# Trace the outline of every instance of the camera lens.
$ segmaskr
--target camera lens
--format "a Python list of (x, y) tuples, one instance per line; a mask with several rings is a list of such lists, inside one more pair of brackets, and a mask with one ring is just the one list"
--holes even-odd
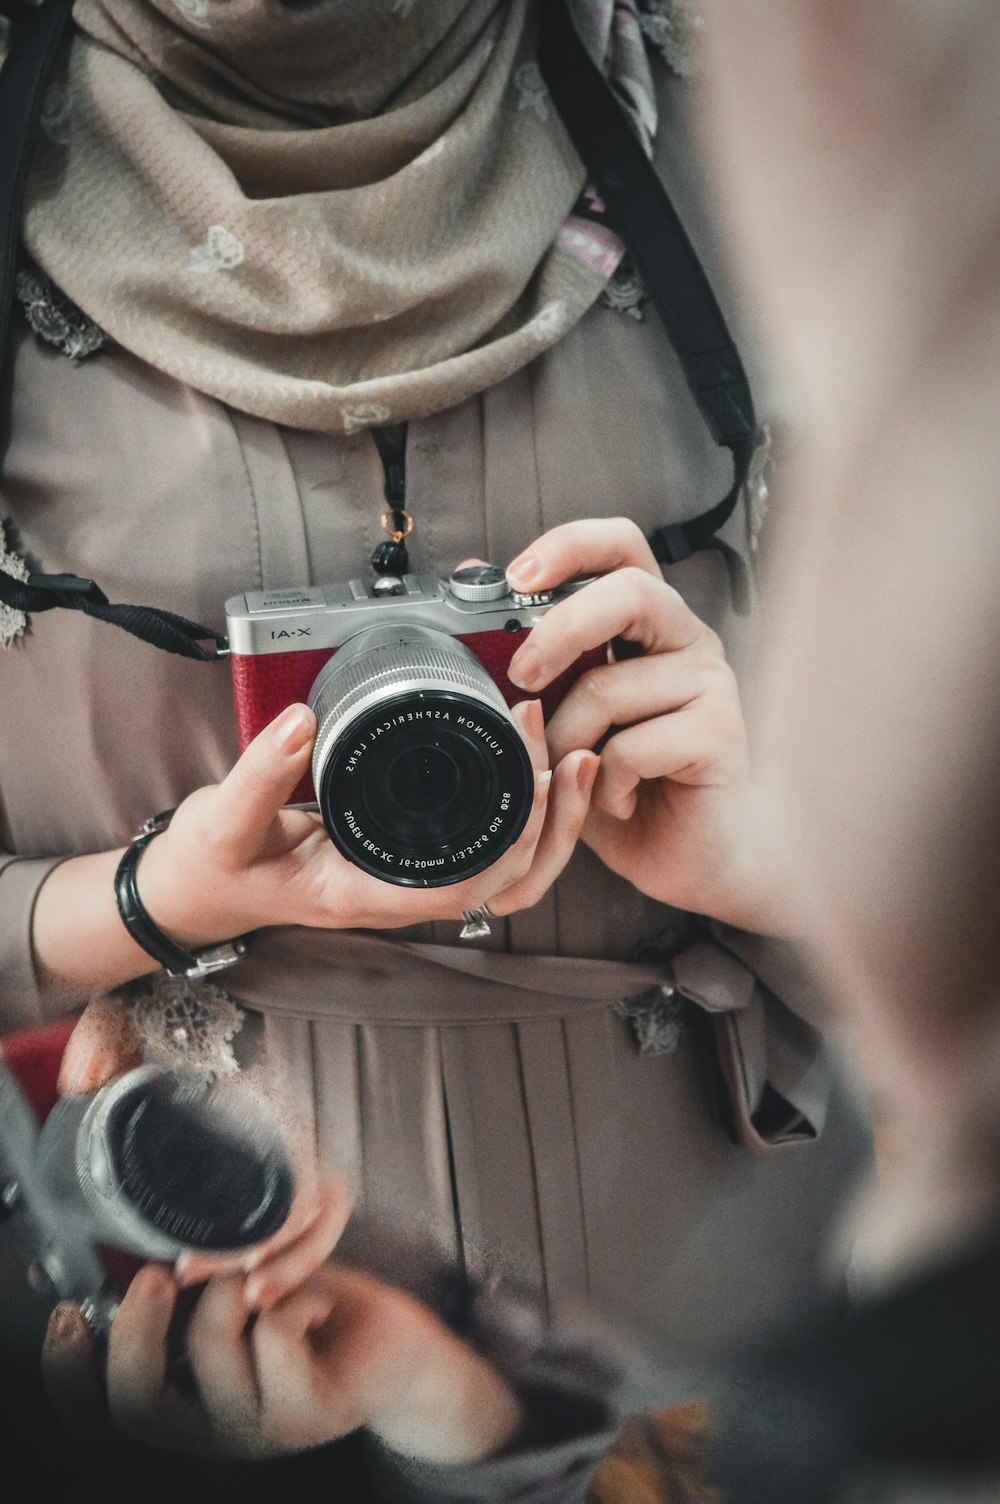
[(444, 716), (461, 714), (461, 704), (453, 697), (420, 696), (402, 713), (441, 717), (432, 741), (423, 730), (415, 734), (421, 739), (408, 746), (412, 722), (405, 721), (396, 735), (373, 747), (363, 779), (349, 790), (343, 776), (336, 787), (360, 806), (364, 827), (385, 851), (399, 845), (421, 852), (424, 859), (445, 859), (444, 850), (490, 824), (490, 808), (501, 803), (503, 791), (497, 787), (497, 772), (486, 762), (481, 748), (459, 728), (453, 730)]
[(454, 803), (460, 789), (460, 773), (456, 761), (446, 750), (436, 745), (424, 745), (401, 753), (394, 761), (388, 773), (388, 794), (398, 811), (405, 816), (418, 817), (428, 814), (435, 816)]
[(257, 1101), (232, 1088), (209, 1085), (199, 1077), (140, 1067), (106, 1086), (90, 1101), (64, 1098), (47, 1120), (40, 1139), (40, 1157), (48, 1180), (69, 1211), (78, 1201), (101, 1241), (151, 1258), (173, 1260), (183, 1249), (236, 1250), (261, 1241), (280, 1229), (290, 1210), (294, 1188), (292, 1171), (276, 1126), (260, 1110)]
[(290, 1170), (270, 1145), (264, 1154), (252, 1136), (242, 1137), (234, 1125), (202, 1101), (187, 1101), (169, 1078), (142, 1083), (116, 1102), (108, 1115), (104, 1140), (98, 1152), (106, 1151), (123, 1200), (139, 1210), (150, 1224), (185, 1247), (213, 1250), (234, 1249), (259, 1242), (281, 1227), (290, 1209), (292, 1190)]
[(487, 672), (469, 650), (449, 635), (429, 628), (398, 626), (362, 633), (341, 648), (319, 677), (309, 698), (319, 721), (313, 764), (314, 782), (325, 823), (334, 843), (356, 865), (390, 883), (408, 886), (443, 886), (461, 881), (493, 864), (523, 830), (533, 800), (534, 778), (529, 756), (505, 702)]

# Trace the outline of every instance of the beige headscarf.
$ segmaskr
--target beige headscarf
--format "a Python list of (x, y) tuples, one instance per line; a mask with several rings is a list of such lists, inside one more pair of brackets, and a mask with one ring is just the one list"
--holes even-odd
[[(63, 75), (51, 89), (29, 181), (24, 233), (27, 251), (56, 284), (120, 344), (161, 370), (242, 410), (289, 425), (338, 433), (441, 411), (501, 380), (553, 344), (593, 302), (620, 260), (622, 245), (607, 226), (572, 213), (584, 185), (585, 172), (549, 99), (534, 59), (534, 0), (99, 0), (79, 0)], [(651, 81), (636, 13), (609, 0), (577, 0), (588, 46), (627, 88), (638, 128), (649, 138), (655, 126)]]

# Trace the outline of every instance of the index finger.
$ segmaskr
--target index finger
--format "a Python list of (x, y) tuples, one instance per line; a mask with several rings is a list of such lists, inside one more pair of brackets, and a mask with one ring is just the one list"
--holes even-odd
[(127, 1434), (152, 1441), (159, 1435), (163, 1416), (161, 1410), (167, 1388), (167, 1340), (176, 1301), (177, 1287), (167, 1271), (158, 1265), (146, 1265), (133, 1279), (111, 1326), (108, 1339), (107, 1380), (109, 1407), (113, 1419)]
[(632, 565), (605, 576), (559, 602), (537, 624), (512, 659), (508, 671), (511, 681), (534, 694), (550, 683), (587, 652), (620, 637), (639, 644), (649, 653), (671, 652), (690, 646), (708, 631), (672, 586)]
[(515, 590), (535, 592), (552, 588), (579, 575), (602, 574), (631, 566), (660, 579), (660, 568), (642, 531), (630, 518), (613, 518), (580, 520), (558, 526), (546, 532), (507, 567), (508, 581)]

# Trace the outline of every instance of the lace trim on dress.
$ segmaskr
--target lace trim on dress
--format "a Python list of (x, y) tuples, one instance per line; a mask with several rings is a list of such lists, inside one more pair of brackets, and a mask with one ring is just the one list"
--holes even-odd
[(613, 310), (622, 313), (639, 322), (644, 320), (644, 305), (648, 298), (648, 292), (630, 257), (626, 253), (601, 295), (605, 304)]
[(220, 1076), (235, 1075), (239, 1069), (231, 1044), (244, 1023), (244, 1013), (226, 993), (212, 983), (191, 981), (162, 972), (143, 979), (127, 989), (135, 1029), (140, 1041), (144, 1058), (150, 1064), (197, 1074), (210, 1081)]
[(617, 1001), (613, 1010), (617, 1015), (629, 1020), (641, 1055), (664, 1055), (674, 1053), (678, 1048), (683, 1032), (686, 1001), (667, 983), (646, 990), (636, 996)]
[(18, 271), (15, 281), (15, 294), (24, 307), (27, 322), (36, 335), (75, 362), (92, 355), (107, 343), (107, 337), (98, 325), (56, 288), (49, 278), (35, 270)]
[[(6, 649), (22, 636), (26, 628), (27, 618), (24, 612), (0, 602), (0, 648)], [(27, 580), (29, 571), (24, 561), (8, 548), (3, 522), (0, 522), (0, 570), (22, 582)]]
[(699, 76), (701, 70), (699, 54), (700, 34), (705, 23), (694, 0), (638, 0), (637, 12), (640, 29), (649, 42), (658, 50), (671, 70), (680, 77), (691, 78)]

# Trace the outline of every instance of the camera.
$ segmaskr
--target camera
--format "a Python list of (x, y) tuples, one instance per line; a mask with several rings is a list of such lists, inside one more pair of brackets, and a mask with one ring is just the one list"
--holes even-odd
[[(489, 564), (458, 569), (446, 582), (432, 576), (387, 576), (375, 581), (244, 593), (225, 603), (241, 751), (287, 704), (308, 702), (319, 720), (310, 775), (295, 792), (292, 803), (316, 803), (335, 846), (357, 866), (387, 883), (432, 888), (457, 883), (491, 866), (521, 834), (534, 798), (534, 775), (527, 750), (510, 712), (527, 695), (508, 680), (508, 666), (523, 636), (558, 602), (590, 582), (584, 578), (536, 595), (512, 592), (503, 570)], [(548, 717), (584, 671), (607, 660), (604, 648), (583, 655), (540, 697)]]
[(34, 1174), (51, 1206), (57, 1207), (64, 1235), (74, 1231), (73, 1243), (112, 1247), (145, 1258), (172, 1262), (185, 1250), (224, 1252), (257, 1244), (276, 1232), (286, 1220), (293, 1198), (293, 1174), (277, 1129), (240, 1091), (205, 1082), (204, 1078), (147, 1066), (131, 1070), (90, 1097), (63, 1096), (49, 1114), (39, 1133)]

